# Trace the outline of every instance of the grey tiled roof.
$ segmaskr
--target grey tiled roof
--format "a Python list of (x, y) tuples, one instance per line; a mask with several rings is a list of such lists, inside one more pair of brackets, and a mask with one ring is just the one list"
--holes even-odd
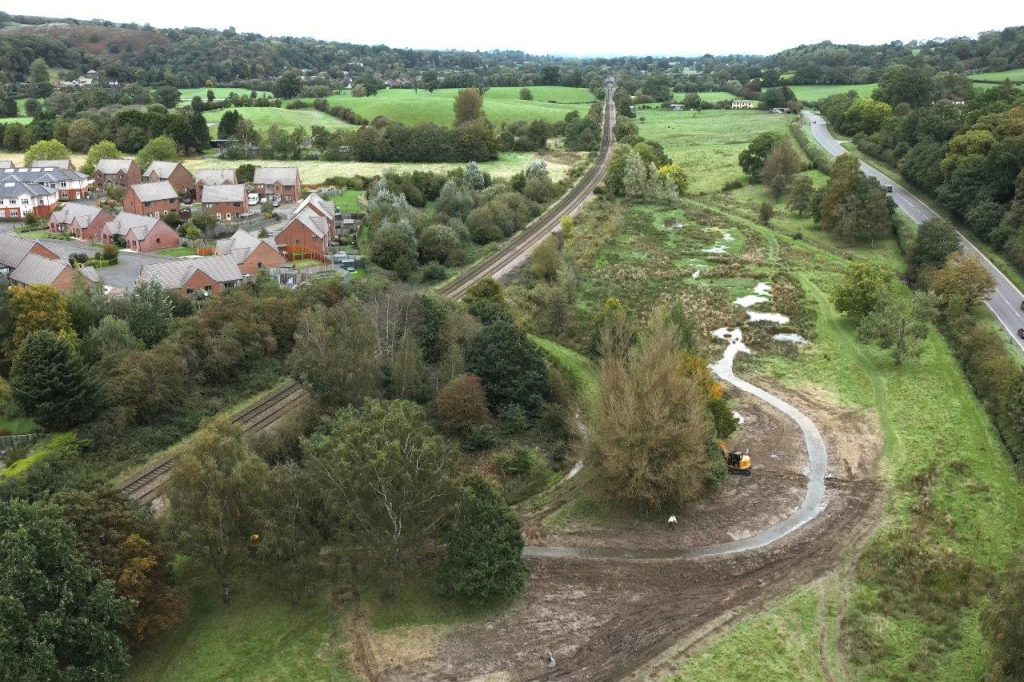
[(239, 264), (243, 263), (250, 253), (262, 243), (266, 243), (277, 252), (277, 245), (272, 237), (261, 239), (240, 228), (229, 238), (217, 240), (216, 249), (217, 255), (230, 256)]
[(316, 213), (310, 209), (305, 209), (293, 218), (311, 230), (316, 236), (322, 239), (328, 234), (328, 226), (326, 218)]
[(73, 202), (69, 202), (60, 209), (51, 215), (59, 223), (66, 224), (71, 223), (74, 219), (79, 218), (81, 223), (87, 224), (96, 218), (97, 215), (102, 212), (101, 208)]
[(33, 169), (54, 168), (67, 170), (71, 170), (71, 161), (66, 159), (37, 159), (29, 166)]
[(237, 184), (235, 171), (230, 169), (205, 169), (195, 171), (194, 178), (196, 184), (202, 183), (206, 185)]
[(127, 173), (133, 161), (129, 159), (100, 159), (96, 165), (96, 171), (105, 174), (115, 174), (119, 172)]
[(23, 239), (9, 233), (0, 233), (0, 266), (11, 268), (16, 268), (28, 254), (36, 242), (31, 240)]
[(299, 170), (295, 167), (257, 167), (254, 172), (253, 184), (272, 184), (279, 183), (283, 185), (296, 185), (299, 181)]
[(129, 231), (133, 231), (137, 239), (141, 240), (145, 238), (160, 221), (159, 219), (127, 212), (123, 212), (107, 223), (106, 228), (112, 234), (127, 235)]
[(0, 169), (4, 169), (13, 168), (14, 166), (13, 162), (9, 160), (3, 159), (5, 160), (0, 160)]
[(28, 183), (55, 183), (63, 181), (75, 181), (79, 182), (88, 180), (88, 176), (78, 172), (66, 169), (47, 167), (46, 169), (40, 168), (30, 168), (7, 169), (0, 171), (0, 179), (7, 180), (16, 180)]
[(148, 177), (155, 171), (160, 178), (164, 179), (168, 178), (178, 165), (178, 162), (166, 161), (153, 161), (143, 174), (143, 175)]
[(313, 206), (317, 206), (327, 215), (333, 216), (335, 212), (335, 206), (333, 202), (322, 198), (317, 192), (313, 192), (300, 202), (295, 210), (292, 212), (291, 217), (294, 217), (307, 208)]
[(238, 184), (226, 184), (222, 185), (214, 185), (204, 186), (202, 192), (202, 203), (208, 203), (239, 202), (244, 202), (246, 195), (246, 189), (244, 185)]
[(21, 181), (4, 177), (0, 177), (0, 198), (12, 199), (27, 195), (31, 197), (55, 194), (55, 190), (36, 183)]
[(143, 266), (137, 281), (140, 282), (155, 281), (165, 288), (172, 289), (180, 289), (196, 270), (200, 270), (219, 283), (225, 283), (239, 281), (243, 278), (235, 260), (228, 256), (216, 255), (187, 259), (182, 259), (160, 263), (147, 264)]
[(171, 184), (167, 181), (159, 181), (157, 182), (134, 184), (129, 188), (136, 194), (140, 201), (147, 202), (166, 200), (178, 198), (178, 194)]
[(29, 252), (10, 274), (10, 280), (24, 285), (41, 284), (52, 284), (65, 269), (71, 267), (65, 262), (50, 259)]

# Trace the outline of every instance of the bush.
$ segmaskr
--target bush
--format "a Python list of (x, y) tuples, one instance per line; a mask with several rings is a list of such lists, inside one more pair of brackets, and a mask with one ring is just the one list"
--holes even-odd
[(478, 452), (492, 447), (497, 441), (497, 436), (493, 428), (490, 424), (479, 424), (470, 428), (465, 437), (464, 442), (465, 447), (472, 452)]
[(421, 271), (423, 282), (436, 282), (443, 281), (447, 275), (445, 268), (440, 263), (432, 262), (424, 266)]
[(475, 426), (487, 423), (491, 416), (486, 404), (486, 398), (483, 385), (479, 377), (472, 375), (462, 375), (451, 380), (438, 394), (435, 400), (438, 418), (442, 428), (447, 434), (458, 435), (469, 433)]
[(119, 251), (116, 245), (112, 244), (104, 244), (100, 252), (103, 260), (107, 261), (111, 264), (116, 264), (118, 261), (118, 257)]
[(501, 423), (502, 429), (506, 434), (516, 434), (525, 431), (529, 428), (529, 421), (525, 412), (521, 406), (517, 405), (511, 405), (502, 411), (499, 418)]

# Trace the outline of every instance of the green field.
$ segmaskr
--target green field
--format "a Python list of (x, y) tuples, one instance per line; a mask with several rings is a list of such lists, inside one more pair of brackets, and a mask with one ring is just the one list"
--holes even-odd
[(869, 97), (877, 86), (876, 82), (871, 84), (843, 85), (794, 85), (790, 86), (799, 101), (804, 102), (815, 102), (831, 95), (849, 92), (851, 90), (856, 91), (860, 97)]
[[(285, 165), (298, 167), (303, 184), (321, 184), (331, 177), (360, 175), (366, 177), (374, 177), (386, 171), (401, 173), (416, 171), (426, 171), (445, 172), (466, 165), (461, 163), (385, 163), (361, 162), (334, 162), (314, 160), (285, 161), (269, 161), (251, 160), (255, 165)], [(503, 153), (498, 160), (478, 164), (482, 169), (496, 177), (508, 177), (529, 167), (531, 163), (539, 158), (545, 161), (553, 179), (557, 181), (565, 176), (570, 168), (581, 159), (584, 155), (564, 152), (539, 154), (526, 152)], [(209, 168), (236, 168), (243, 162), (206, 158), (194, 158), (182, 162), (190, 171)]]
[[(381, 91), (371, 97), (353, 98), (347, 91), (327, 98), (332, 105), (342, 105), (371, 120), (379, 115), (404, 124), (431, 123), (448, 126), (453, 122), (453, 105), (457, 90), (451, 89), (436, 90), (432, 93), (425, 90), (392, 89)], [(551, 122), (561, 121), (570, 110), (585, 112), (596, 98), (588, 89), (556, 86), (537, 86), (530, 88), (534, 100), (519, 100), (520, 88), (512, 87), (491, 88), (484, 93), (484, 114), (494, 124), (541, 119)]]
[(1008, 79), (1016, 83), (1024, 83), (1024, 67), (1016, 69), (996, 72), (980, 73), (969, 75), (970, 79), (976, 81), (984, 81), (998, 83)]
[(349, 668), (347, 651), (332, 624), (329, 599), (326, 593), (305, 601), (293, 601), (255, 585), (245, 585), (235, 588), (231, 604), (223, 606), (215, 589), (197, 589), (190, 595), (191, 609), (185, 620), (160, 640), (148, 646), (134, 658), (132, 668), (123, 679), (132, 681), (193, 682), (220, 680), (298, 681), (333, 680), (340, 682), (355, 679)]
[[(713, 91), (711, 92), (703, 92), (697, 93), (700, 97), (702, 101), (709, 102), (716, 102), (728, 100), (737, 99), (737, 96), (725, 91)], [(674, 93), (673, 97), (673, 101), (682, 102), (688, 93)]]
[(757, 111), (708, 110), (697, 112), (677, 112), (658, 110), (638, 112), (637, 121), (643, 137), (661, 142), (668, 156), (685, 169), (690, 176), (690, 194), (696, 194), (717, 191), (729, 180), (742, 179), (743, 175), (738, 163), (738, 155), (757, 134), (764, 132), (786, 133), (791, 118), (787, 116)]
[(24, 116), (14, 117), (0, 118), (0, 124), (5, 124), (19, 123), (25, 125), (27, 125), (33, 121), (32, 117)]
[(361, 202), (364, 192), (357, 190), (346, 190), (332, 197), (332, 200), (338, 210), (343, 213), (350, 214), (363, 212), (364, 208)]
[[(249, 96), (252, 90), (234, 87), (202, 87), (200, 88), (190, 88), (180, 89), (180, 101), (184, 104), (190, 103), (193, 97), (198, 96), (205, 102), (207, 101), (207, 93), (210, 89), (214, 92), (215, 100), (223, 100), (229, 97), (233, 92), (239, 96)], [(257, 97), (273, 97), (270, 92), (262, 90), (256, 90)]]
[[(330, 129), (353, 128), (351, 125), (320, 111), (312, 109), (304, 109), (292, 110), (275, 107), (238, 107), (232, 109), (254, 125), (257, 130), (264, 132), (273, 125), (286, 129), (293, 129), (300, 126), (305, 127), (308, 133), (312, 126), (317, 125)], [(231, 109), (221, 109), (204, 112), (204, 116), (211, 127), (212, 137), (216, 132), (216, 127), (224, 113)]]

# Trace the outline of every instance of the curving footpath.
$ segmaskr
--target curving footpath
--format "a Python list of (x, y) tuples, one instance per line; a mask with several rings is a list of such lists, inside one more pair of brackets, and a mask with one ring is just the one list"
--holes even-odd
[(736, 376), (733, 370), (733, 362), (737, 352), (749, 352), (738, 330), (731, 338), (722, 359), (712, 366), (712, 370), (719, 378), (733, 386), (762, 400), (785, 414), (797, 425), (803, 434), (808, 455), (807, 488), (803, 502), (791, 516), (748, 538), (705, 546), (674, 549), (638, 549), (562, 547), (556, 546), (528, 546), (524, 548), (524, 556), (545, 558), (643, 560), (690, 559), (720, 556), (760, 549), (780, 540), (816, 517), (823, 508), (827, 462), (826, 446), (816, 426), (806, 415), (782, 399)]

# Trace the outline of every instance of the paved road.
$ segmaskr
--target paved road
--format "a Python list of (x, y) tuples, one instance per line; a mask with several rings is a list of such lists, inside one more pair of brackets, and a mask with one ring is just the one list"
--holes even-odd
[[(1024, 328), (1024, 313), (1021, 308), (1024, 295), (989, 259), (958, 231), (963, 250), (980, 261), (996, 281), (996, 289), (985, 303), (1020, 349), (1024, 352), (1024, 340), (1017, 335), (1018, 330)], [(861, 169), (867, 175), (878, 179), (881, 184), (894, 187), (891, 195), (898, 207), (917, 225), (939, 217), (930, 207), (905, 188), (869, 164), (861, 161)], [(837, 156), (847, 152), (829, 131), (825, 119), (816, 113), (804, 112), (804, 116), (810, 121), (812, 134), (816, 141), (831, 155)]]
[(748, 538), (699, 547), (663, 549), (634, 549), (528, 546), (524, 548), (524, 556), (580, 559), (614, 559), (639, 560), (662, 559), (689, 559), (728, 555), (760, 549), (780, 540), (816, 517), (824, 507), (825, 480), (827, 472), (827, 450), (821, 434), (813, 422), (795, 407), (776, 396), (736, 376), (733, 371), (733, 362), (737, 353), (750, 351), (742, 342), (741, 332), (735, 329), (729, 337), (729, 344), (721, 360), (711, 367), (718, 377), (742, 391), (750, 394), (778, 409), (790, 418), (801, 429), (808, 455), (807, 488), (802, 503), (791, 516)]

